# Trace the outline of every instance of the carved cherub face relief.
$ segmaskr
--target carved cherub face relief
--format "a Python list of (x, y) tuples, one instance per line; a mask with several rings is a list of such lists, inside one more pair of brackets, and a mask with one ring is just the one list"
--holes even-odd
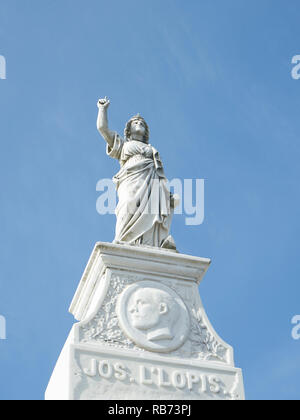
[(144, 289), (136, 291), (132, 296), (129, 309), (132, 325), (134, 327), (141, 330), (148, 330), (165, 323), (163, 318), (167, 318), (170, 311), (170, 302), (168, 302), (170, 299), (165, 292), (159, 290), (147, 289)]

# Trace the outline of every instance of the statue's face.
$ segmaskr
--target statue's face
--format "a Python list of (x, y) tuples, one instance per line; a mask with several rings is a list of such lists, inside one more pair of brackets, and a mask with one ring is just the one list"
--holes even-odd
[(149, 292), (141, 290), (133, 294), (130, 304), (129, 310), (131, 319), (132, 326), (138, 329), (143, 330), (147, 330), (154, 327), (160, 323), (162, 315), (168, 312), (167, 305), (163, 302), (158, 302), (151, 298), (151, 294), (149, 297)]
[(138, 120), (133, 120), (131, 123), (131, 135), (132, 135), (136, 134), (140, 136), (144, 136), (146, 131), (146, 128), (142, 120), (136, 119)]

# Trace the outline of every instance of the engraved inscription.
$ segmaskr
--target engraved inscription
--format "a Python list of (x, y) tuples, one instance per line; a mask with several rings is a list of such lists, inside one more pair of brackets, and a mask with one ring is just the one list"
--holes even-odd
[(176, 390), (199, 394), (219, 395), (229, 399), (238, 398), (228, 387), (224, 382), (222, 375), (205, 373), (193, 371), (186, 368), (174, 368), (158, 366), (140, 363), (136, 364), (135, 369), (131, 370), (125, 361), (116, 361), (105, 359), (101, 360), (91, 357), (85, 361), (85, 367), (83, 367), (83, 372), (86, 376), (99, 379), (97, 380), (119, 381), (125, 383), (133, 383), (139, 386), (145, 386), (163, 388), (170, 390)]

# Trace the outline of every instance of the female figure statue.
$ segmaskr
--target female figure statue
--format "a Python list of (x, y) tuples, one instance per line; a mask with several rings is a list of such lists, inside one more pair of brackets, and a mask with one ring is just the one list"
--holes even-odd
[(159, 247), (170, 249), (176, 249), (173, 239), (169, 234), (170, 226), (174, 208), (174, 199), (167, 187), (167, 182), (158, 152), (149, 142), (149, 128), (144, 119), (139, 115), (134, 116), (127, 122), (124, 132), (124, 139), (118, 134), (108, 128), (107, 110), (110, 103), (106, 97), (98, 101), (98, 111), (97, 128), (107, 143), (106, 151), (109, 156), (118, 160), (120, 164), (120, 170), (114, 177), (119, 200), (115, 211), (117, 219), (114, 243), (122, 242)]

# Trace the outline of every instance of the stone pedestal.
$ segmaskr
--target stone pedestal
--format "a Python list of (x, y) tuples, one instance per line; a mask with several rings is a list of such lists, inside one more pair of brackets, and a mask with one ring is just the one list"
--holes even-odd
[(74, 325), (59, 358), (46, 391), (46, 399), (87, 400), (169, 400), (198, 399), (209, 400), (232, 399), (244, 399), (243, 380), (241, 370), (234, 367), (233, 349), (217, 335), (207, 317), (198, 292), (198, 286), (210, 265), (210, 260), (181, 254), (150, 247), (97, 243), (93, 251), (69, 310), (79, 322)]

